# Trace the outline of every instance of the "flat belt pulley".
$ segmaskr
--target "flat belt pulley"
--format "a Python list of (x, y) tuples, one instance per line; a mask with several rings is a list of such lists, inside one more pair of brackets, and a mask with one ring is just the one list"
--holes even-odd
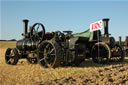
[(45, 28), (43, 24), (39, 23), (36, 23), (32, 26), (30, 34), (33, 41), (37, 42), (41, 42), (44, 38), (45, 32)]

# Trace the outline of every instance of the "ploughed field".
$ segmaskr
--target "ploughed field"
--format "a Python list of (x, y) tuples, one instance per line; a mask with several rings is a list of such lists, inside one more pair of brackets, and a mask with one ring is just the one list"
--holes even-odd
[(19, 60), (18, 64), (14, 66), (10, 65), (7, 65), (4, 58), (5, 52), (8, 47), (15, 47), (15, 42), (10, 41), (6, 42), (2, 41), (0, 43), (0, 85), (97, 85), (95, 84), (100, 85), (128, 85), (128, 57), (126, 57), (124, 61), (119, 63), (113, 62), (112, 62), (109, 64), (105, 64), (105, 65), (93, 63), (93, 61), (91, 60), (85, 60), (85, 62), (81, 63), (79, 67), (61, 67), (53, 69), (52, 68), (48, 69), (46, 69), (42, 68), (39, 64), (30, 64), (24, 59)]

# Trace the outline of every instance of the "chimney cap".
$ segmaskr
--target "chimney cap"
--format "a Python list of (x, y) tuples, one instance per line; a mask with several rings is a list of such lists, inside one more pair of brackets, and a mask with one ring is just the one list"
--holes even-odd
[(111, 19), (107, 18), (105, 18), (101, 20), (105, 21), (109, 21)]
[(29, 20), (28, 19), (24, 19), (23, 22), (29, 22)]

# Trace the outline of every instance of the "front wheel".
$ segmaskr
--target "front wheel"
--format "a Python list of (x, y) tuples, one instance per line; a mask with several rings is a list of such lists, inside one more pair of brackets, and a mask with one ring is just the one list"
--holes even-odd
[(92, 56), (93, 61), (96, 63), (104, 64), (108, 62), (111, 56), (111, 51), (109, 46), (105, 43), (99, 42), (100, 43), (96, 43), (92, 48), (91, 54)]
[(16, 65), (19, 59), (19, 55), (18, 52), (16, 48), (8, 48), (6, 51), (5, 55), (5, 59), (6, 63), (12, 65)]
[(111, 49), (112, 55), (110, 59), (110, 61), (113, 61), (120, 62), (124, 60), (124, 56), (125, 56), (124, 52), (121, 47), (121, 46), (117, 44)]

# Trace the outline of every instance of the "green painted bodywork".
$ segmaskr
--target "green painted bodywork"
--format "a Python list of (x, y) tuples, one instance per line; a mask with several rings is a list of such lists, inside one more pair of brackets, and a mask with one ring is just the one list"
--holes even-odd
[(73, 34), (73, 37), (85, 37), (89, 39), (90, 42), (91, 40), (92, 42), (94, 33), (92, 31), (91, 33), (89, 29), (83, 32), (79, 33), (77, 33)]

